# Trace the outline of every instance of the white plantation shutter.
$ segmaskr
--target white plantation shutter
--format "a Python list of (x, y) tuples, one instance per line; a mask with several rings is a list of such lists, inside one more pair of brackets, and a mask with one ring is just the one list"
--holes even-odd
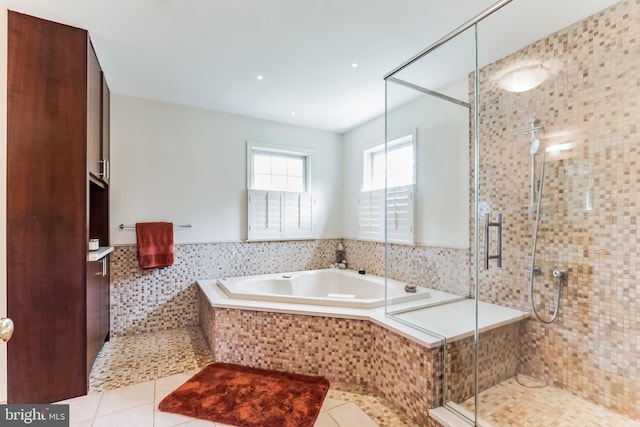
[(387, 209), (387, 241), (397, 243), (413, 243), (414, 199), (414, 185), (388, 188), (385, 204), (385, 189), (361, 192), (359, 203), (359, 238), (380, 241), (384, 241), (384, 210)]
[(312, 195), (308, 193), (284, 192), (285, 208), (285, 236), (288, 238), (305, 238), (314, 236), (314, 225), (313, 202)]
[(249, 190), (249, 200), (248, 198), (249, 213), (248, 217), (249, 223), (249, 240), (262, 239), (275, 239), (281, 236), (283, 228), (282, 219), (283, 215), (282, 200), (282, 192), (277, 191)]
[(414, 194), (413, 185), (402, 186), (391, 188), (387, 190), (387, 239), (389, 242), (402, 243), (414, 243), (413, 235), (414, 215), (414, 205), (413, 198)]
[(361, 192), (359, 203), (359, 238), (378, 240), (384, 240), (384, 231), (383, 227), (384, 215), (384, 189), (376, 190)]
[(248, 190), (248, 208), (249, 213), (248, 222), (248, 240), (270, 240), (315, 238), (315, 226), (314, 201), (310, 193), (256, 190)]

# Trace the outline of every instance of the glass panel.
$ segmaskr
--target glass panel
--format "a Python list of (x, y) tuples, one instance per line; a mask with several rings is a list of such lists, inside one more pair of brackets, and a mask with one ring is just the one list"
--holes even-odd
[(303, 164), (304, 164), (303, 160), (301, 159), (294, 159), (291, 158), (287, 159), (287, 165), (288, 175), (291, 176), (302, 177), (304, 172)]
[[(449, 409), (476, 422), (483, 420), (495, 426), (540, 425), (542, 413), (556, 424), (571, 426), (588, 413), (584, 422), (596, 425), (636, 425), (640, 419), (637, 402), (640, 391), (640, 361), (637, 356), (640, 327), (636, 272), (639, 268), (636, 240), (638, 156), (635, 119), (640, 113), (637, 86), (640, 51), (631, 48), (640, 35), (637, 3), (611, 0), (544, 1), (511, 3), (477, 24), (477, 46), (474, 27), (386, 79), (386, 141), (392, 140), (399, 128), (417, 127), (416, 237), (419, 245), (408, 250), (398, 245), (385, 244), (385, 274), (388, 284), (395, 279), (459, 295), (466, 299), (440, 305), (438, 319), (425, 324), (425, 307), (400, 308), (387, 297), (386, 314), (447, 341), (441, 348), (444, 361), (443, 401)], [(452, 105), (461, 105), (441, 94), (470, 103), (456, 121)], [(455, 131), (472, 139), (455, 152)], [(456, 206), (447, 203), (465, 193), (471, 204)], [(459, 168), (461, 179), (451, 179), (452, 169)], [(458, 229), (466, 229), (466, 236), (455, 237)], [(433, 248), (439, 248), (438, 258), (433, 260)], [(502, 255), (501, 265), (492, 257)]]
[(395, 148), (388, 151), (387, 165), (388, 173), (387, 187), (394, 187), (413, 184), (413, 176), (414, 172), (413, 165), (413, 145), (406, 145), (401, 147)]
[(272, 189), (276, 190), (287, 191), (288, 189), (288, 183), (287, 178), (286, 176), (278, 175), (272, 175), (272, 184), (271, 182)]
[(282, 175), (286, 176), (287, 174), (287, 158), (275, 156), (272, 156), (272, 173), (275, 175)]
[(271, 189), (271, 175), (259, 174), (255, 174), (254, 177), (254, 189), (258, 189), (265, 190)]
[(255, 154), (253, 159), (254, 173), (259, 174), (271, 174), (271, 157), (266, 155)]
[(298, 156), (276, 153), (270, 154), (262, 152), (253, 154), (253, 188), (258, 189), (280, 191), (288, 191), (305, 192), (305, 174), (306, 158), (303, 156)]
[[(575, 425), (583, 414), (591, 414), (586, 422), (595, 425), (635, 425), (639, 420), (640, 373), (637, 344), (640, 328), (636, 298), (638, 259), (635, 230), (637, 183), (638, 142), (634, 128), (639, 112), (637, 65), (640, 60), (640, 51), (628, 49), (640, 35), (637, 23), (638, 3), (605, 1), (553, 2), (544, 0), (531, 9), (527, 3), (514, 1), (478, 25), (479, 79), (479, 179), (478, 194), (480, 214), (489, 213), (492, 222), (500, 212), (503, 217), (502, 245), (503, 261), (501, 269), (492, 260), (487, 271), (481, 265), (478, 277), (478, 300), (531, 314), (527, 319), (480, 334), (478, 359), (480, 403), (477, 415), (497, 427), (512, 425), (512, 414), (519, 414), (520, 425), (539, 425), (541, 411), (558, 425)], [(489, 252), (496, 253), (495, 230), (491, 229)]]
[[(388, 143), (407, 134), (408, 129), (416, 129), (415, 154), (405, 144), (390, 148), (386, 160), (389, 173), (394, 172), (403, 180), (414, 181), (413, 168), (415, 163), (414, 225), (414, 246), (385, 243), (387, 280), (413, 284), (430, 293), (430, 298), (410, 304), (399, 305), (387, 298), (386, 309), (388, 314), (402, 322), (429, 333), (442, 340), (441, 355), (445, 358), (444, 375), (439, 377), (438, 390), (443, 402), (461, 402), (474, 396), (474, 334), (476, 327), (475, 304), (473, 298), (470, 228), (472, 224), (471, 188), (470, 116), (469, 101), (474, 89), (475, 45), (475, 29), (470, 29), (387, 79), (386, 139)], [(432, 317), (433, 310), (445, 310), (444, 314)], [(474, 407), (467, 414), (469, 419), (474, 420)], [(389, 178), (388, 187), (397, 183)]]
[(303, 192), (304, 190), (304, 183), (303, 178), (293, 177), (289, 177), (288, 182), (287, 191)]
[(385, 184), (385, 173), (386, 163), (385, 155), (384, 151), (379, 151), (371, 154), (371, 180), (368, 189), (379, 189), (384, 188)]

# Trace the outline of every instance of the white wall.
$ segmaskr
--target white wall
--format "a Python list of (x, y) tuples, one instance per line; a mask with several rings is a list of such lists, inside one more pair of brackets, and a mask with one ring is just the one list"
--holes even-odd
[[(417, 128), (417, 193), (414, 236), (416, 243), (439, 247), (458, 248), (467, 248), (469, 244), (469, 118), (468, 109), (452, 103), (431, 97), (421, 96), (390, 113), (388, 133), (391, 139)], [(348, 132), (343, 135), (344, 175), (344, 198), (343, 202), (344, 238), (357, 238), (358, 232), (357, 214), (358, 210), (358, 196), (362, 183), (362, 149), (384, 141), (385, 130), (384, 115)], [(456, 94), (458, 99), (468, 99), (467, 80), (463, 79), (443, 91), (449, 95)], [(406, 89), (392, 88), (389, 91)]]
[(342, 237), (343, 231), (340, 219), (342, 194), (342, 160), (341, 135), (322, 131), (173, 104), (115, 94), (111, 95), (111, 139), (110, 232), (111, 244), (135, 244), (135, 231), (120, 231), (117, 226), (122, 223), (129, 225), (143, 221), (171, 221), (177, 224), (191, 223), (194, 228), (176, 231), (176, 243), (239, 241), (247, 239), (246, 160), (246, 140), (314, 150), (314, 191), (317, 200), (318, 238)]

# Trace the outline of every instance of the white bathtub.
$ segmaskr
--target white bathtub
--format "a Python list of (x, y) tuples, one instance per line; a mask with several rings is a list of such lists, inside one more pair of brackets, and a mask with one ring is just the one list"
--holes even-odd
[[(230, 298), (238, 299), (295, 303), (368, 309), (383, 306), (385, 302), (385, 287), (384, 278), (368, 274), (362, 275), (352, 270), (329, 269), (317, 270), (217, 279), (217, 284)], [(418, 287), (416, 293), (408, 293), (404, 291), (405, 283), (389, 279), (387, 292), (389, 304), (395, 304), (418, 300), (428, 300), (430, 296), (429, 289)]]

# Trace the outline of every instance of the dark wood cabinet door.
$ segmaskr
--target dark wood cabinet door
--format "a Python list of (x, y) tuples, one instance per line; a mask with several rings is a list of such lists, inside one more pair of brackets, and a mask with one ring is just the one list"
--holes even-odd
[(110, 102), (110, 92), (106, 81), (102, 73), (102, 120), (101, 124), (102, 128), (101, 153), (103, 164), (103, 181), (108, 184), (110, 177)]
[(106, 167), (103, 161), (101, 140), (102, 141), (102, 74), (99, 63), (92, 46), (88, 42), (87, 53), (88, 62), (87, 66), (87, 166), (89, 173), (99, 179), (103, 179)]
[(87, 361), (87, 368), (86, 373), (88, 377), (94, 361), (102, 346), (103, 340), (101, 337), (101, 290), (103, 275), (103, 260), (87, 262), (86, 294), (87, 320), (86, 324), (87, 334), (87, 349), (86, 353)]
[(86, 154), (87, 126), (87, 31), (13, 12), (8, 12), (7, 145), (7, 313), (15, 321), (15, 334), (7, 345), (8, 359), (8, 403), (49, 403), (85, 394), (87, 390), (86, 361), (86, 308), (85, 303), (86, 257), (88, 246), (87, 213), (88, 188)]
[(101, 346), (109, 336), (110, 328), (110, 257), (106, 256), (104, 259), (103, 271), (103, 275), (101, 279), (100, 292), (100, 313), (101, 317), (100, 324), (100, 328)]

